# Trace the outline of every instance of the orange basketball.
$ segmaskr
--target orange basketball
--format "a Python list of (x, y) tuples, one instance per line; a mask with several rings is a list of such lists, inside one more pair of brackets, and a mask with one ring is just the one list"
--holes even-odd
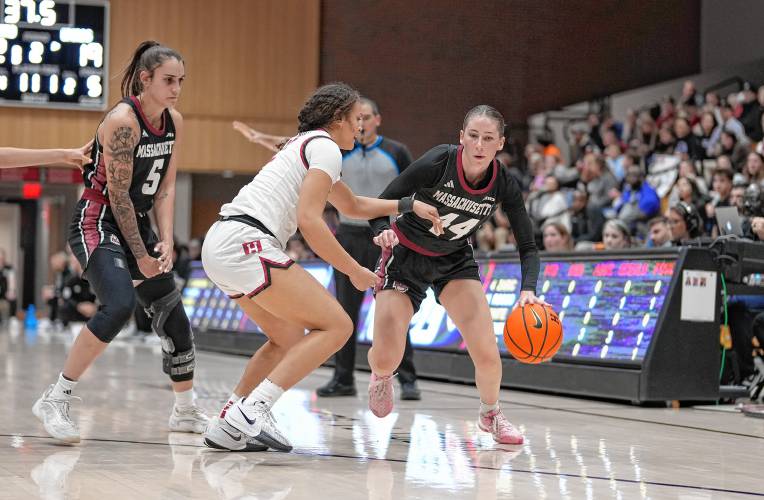
[(509, 352), (520, 362), (534, 364), (541, 363), (553, 357), (560, 347), (563, 339), (562, 324), (556, 312), (550, 307), (537, 304), (531, 304), (521, 307), (516, 307), (507, 318), (504, 329), (504, 341)]

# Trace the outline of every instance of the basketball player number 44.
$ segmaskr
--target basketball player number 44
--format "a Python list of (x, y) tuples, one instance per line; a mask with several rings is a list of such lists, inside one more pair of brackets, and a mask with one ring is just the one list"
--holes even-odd
[(164, 165), (165, 160), (162, 158), (154, 161), (153, 165), (147, 177), (146, 181), (142, 187), (142, 193), (145, 195), (154, 195), (158, 189), (161, 179), (160, 173)]
[[(453, 224), (460, 215), (456, 213), (451, 213), (441, 216), (442, 225), (444, 230), (447, 229), (455, 235), (449, 240), (455, 240), (463, 237), (471, 231), (475, 225), (479, 223), (478, 219), (471, 218), (457, 224)], [(438, 234), (433, 226), (429, 231), (437, 236)]]

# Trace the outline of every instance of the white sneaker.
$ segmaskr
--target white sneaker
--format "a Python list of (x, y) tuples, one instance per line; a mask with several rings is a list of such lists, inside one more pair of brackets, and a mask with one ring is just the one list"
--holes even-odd
[(169, 419), (169, 428), (171, 432), (188, 432), (202, 434), (206, 429), (209, 423), (209, 418), (195, 404), (187, 408), (181, 408), (174, 406)]
[(33, 481), (38, 485), (40, 498), (48, 499), (49, 498), (74, 498), (79, 496), (79, 491), (70, 491), (69, 476), (78, 462), (81, 452), (81, 448), (75, 448), (68, 451), (59, 452), (48, 456), (43, 462), (32, 469), (30, 474)]
[(51, 385), (35, 403), (32, 409), (33, 413), (43, 424), (45, 431), (54, 438), (67, 443), (80, 443), (80, 435), (77, 426), (71, 419), (69, 415), (70, 403), (72, 396), (67, 396), (63, 399), (54, 399), (50, 396), (55, 385)]
[(226, 422), (243, 433), (274, 449), (287, 452), (292, 450), (292, 445), (276, 426), (276, 422), (268, 406), (264, 403), (258, 402), (253, 405), (249, 404), (244, 404), (245, 398), (242, 398), (229, 408), (224, 418)]
[(254, 438), (247, 436), (226, 422), (223, 418), (216, 417), (211, 419), (206, 431), (204, 433), (204, 439), (205, 445), (211, 448), (233, 451), (265, 451), (269, 448)]

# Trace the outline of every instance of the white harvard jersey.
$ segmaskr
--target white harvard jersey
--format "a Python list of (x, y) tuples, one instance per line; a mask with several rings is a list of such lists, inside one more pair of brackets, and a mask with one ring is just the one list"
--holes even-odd
[(342, 162), (341, 152), (338, 146), (324, 130), (316, 130), (299, 134), (291, 139), (260, 171), (251, 182), (243, 187), (232, 201), (221, 207), (220, 215), (248, 215), (258, 220), (267, 227), (285, 249), (288, 239), (297, 231), (297, 219), (296, 212), (301, 185), (309, 168), (317, 168), (327, 173), (334, 184), (340, 179)]

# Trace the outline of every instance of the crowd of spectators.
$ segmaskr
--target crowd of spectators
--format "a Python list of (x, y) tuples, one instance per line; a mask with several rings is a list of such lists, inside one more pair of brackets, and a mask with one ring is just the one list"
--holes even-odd
[[(666, 96), (659, 103), (640, 110), (629, 110), (622, 120), (605, 113), (590, 113), (587, 120), (569, 124), (565, 138), (545, 134), (525, 147), (523, 154), (500, 153), (499, 160), (507, 166), (524, 189), (528, 212), (535, 225), (539, 247), (548, 251), (569, 251), (575, 249), (614, 249), (678, 245), (688, 239), (717, 236), (715, 212), (718, 207), (736, 206), (747, 219), (743, 228), (753, 240), (764, 237), (755, 230), (764, 224), (751, 224), (752, 219), (762, 215), (760, 197), (764, 180), (764, 87), (745, 83), (742, 90), (723, 96), (713, 92), (699, 93), (692, 81), (685, 81), (678, 98)], [(478, 232), (476, 244), (483, 251), (514, 250), (514, 242), (506, 216), (499, 213)]]

